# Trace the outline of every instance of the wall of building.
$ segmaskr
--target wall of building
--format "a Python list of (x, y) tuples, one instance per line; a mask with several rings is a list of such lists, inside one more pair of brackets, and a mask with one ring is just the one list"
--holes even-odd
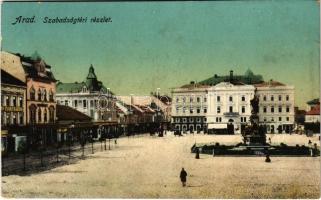
[[(35, 106), (36, 110), (36, 119), (35, 123), (50, 123), (55, 121), (56, 119), (56, 104), (55, 100), (56, 92), (56, 83), (54, 82), (46, 82), (39, 80), (35, 80), (31, 78), (27, 78), (27, 122), (28, 124), (32, 123), (31, 110), (31, 108)], [(54, 108), (53, 120), (50, 116), (50, 109)], [(31, 91), (34, 90), (35, 92), (35, 99), (31, 98)], [(43, 94), (39, 99), (39, 97), (38, 93), (39, 89), (43, 92)], [(49, 99), (49, 95), (51, 91), (53, 95), (53, 99)], [(40, 117), (39, 119), (39, 113), (41, 113)], [(45, 95), (46, 93), (46, 97), (45, 99)]]
[(254, 95), (254, 86), (248, 85), (234, 85), (227, 82), (223, 82), (210, 88), (208, 93), (209, 103), (209, 111), (207, 115), (207, 121), (209, 129), (214, 128), (212, 129), (227, 127), (227, 124), (233, 124), (235, 133), (241, 133), (241, 124), (248, 123), (250, 118), (251, 112), (251, 106), (250, 101)]
[[(192, 116), (206, 117), (202, 122), (202, 127), (207, 127), (208, 130), (213, 129), (227, 129), (227, 125), (233, 125), (234, 133), (241, 133), (242, 126), (250, 122), (251, 110), (252, 110), (250, 102), (254, 95), (254, 92), (256, 87), (252, 85), (234, 85), (228, 82), (222, 82), (216, 85), (205, 89), (195, 88), (177, 88), (172, 91), (172, 123), (174, 127), (186, 123), (188, 128), (188, 121)], [(258, 115), (260, 124), (267, 126), (268, 133), (275, 132), (283, 133), (288, 132), (294, 127), (294, 87), (283, 85), (282, 86), (264, 87), (257, 87), (257, 94), (259, 97), (259, 111)], [(189, 112), (190, 105), (190, 96), (200, 95), (203, 99), (207, 99), (206, 103), (203, 102), (198, 105), (193, 102), (191, 107), (199, 106), (202, 110), (205, 106), (207, 109), (207, 113), (201, 112), (197, 114)], [(185, 113), (183, 110), (185, 106)]]
[(208, 111), (208, 105), (207, 88), (195, 88), (178, 88), (172, 91), (173, 96), (172, 97), (172, 105), (171, 109), (172, 117), (172, 123), (173, 127), (177, 130), (186, 131), (191, 130), (195, 131), (196, 130), (207, 130), (206, 121), (206, 115)]
[(260, 123), (267, 125), (268, 132), (285, 132), (290, 128), (294, 126), (295, 119), (294, 116), (295, 113), (294, 108), (294, 87), (290, 86), (276, 86), (274, 87), (257, 87), (257, 93), (259, 96), (259, 119)]
[(1, 51), (1, 69), (2, 69), (15, 77), (23, 82), (26, 82), (26, 78), (24, 70), (21, 63), (20, 57), (13, 54), (7, 52)]
[[(112, 99), (105, 96), (101, 99), (101, 94), (99, 93), (81, 92), (83, 93), (60, 93), (56, 94), (56, 100), (58, 104), (65, 105), (73, 108), (91, 117), (95, 121), (105, 120), (109, 121), (113, 121), (117, 120), (117, 115), (115, 103), (117, 103)], [(107, 104), (106, 106), (104, 105), (99, 105), (99, 102), (103, 100), (106, 100)]]
[(26, 89), (25, 87), (21, 87), (3, 84), (1, 86), (1, 122), (2, 127), (13, 125), (25, 125), (26, 123)]
[(305, 123), (319, 123), (320, 121), (320, 115), (306, 115), (305, 118)]

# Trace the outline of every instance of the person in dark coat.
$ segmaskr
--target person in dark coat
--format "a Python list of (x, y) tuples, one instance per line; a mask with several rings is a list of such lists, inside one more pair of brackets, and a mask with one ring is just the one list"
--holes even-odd
[(199, 148), (196, 148), (196, 153), (195, 158), (198, 159), (200, 158), (199, 154), (200, 152)]
[(266, 157), (265, 162), (266, 162), (270, 163), (271, 161), (269, 154), (267, 154)]
[(183, 167), (180, 173), (180, 177), (182, 184), (183, 187), (187, 186), (186, 185), (186, 181), (187, 173), (184, 169)]

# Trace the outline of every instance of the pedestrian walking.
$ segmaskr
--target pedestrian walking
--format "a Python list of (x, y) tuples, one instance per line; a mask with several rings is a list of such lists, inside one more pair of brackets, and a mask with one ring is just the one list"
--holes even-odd
[(266, 162), (270, 163), (271, 161), (269, 154), (267, 154), (266, 157), (265, 162)]
[(199, 148), (196, 148), (196, 153), (195, 158), (198, 159), (200, 158), (199, 153), (200, 153)]
[(183, 167), (180, 173), (180, 177), (182, 184), (183, 187), (187, 186), (186, 185), (186, 181), (187, 173), (184, 169)]

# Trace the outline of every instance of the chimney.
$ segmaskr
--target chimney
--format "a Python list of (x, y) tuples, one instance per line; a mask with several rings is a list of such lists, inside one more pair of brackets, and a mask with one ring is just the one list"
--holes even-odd
[(234, 80), (233, 79), (233, 70), (230, 70), (230, 81)]

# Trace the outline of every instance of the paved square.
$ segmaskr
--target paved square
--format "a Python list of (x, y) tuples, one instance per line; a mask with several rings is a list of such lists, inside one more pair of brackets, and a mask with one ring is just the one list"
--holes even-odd
[[(320, 157), (271, 157), (272, 163), (264, 163), (264, 157), (213, 157), (209, 155), (201, 155), (201, 159), (196, 160), (190, 152), (191, 146), (196, 142), (216, 142), (228, 144), (241, 142), (241, 136), (193, 135), (178, 137), (169, 134), (164, 137), (136, 136), (132, 138), (119, 138), (117, 147), (112, 146), (112, 150), (108, 151), (98, 152), (74, 164), (58, 167), (51, 170), (27, 176), (13, 176), (2, 177), (2, 192), (4, 197), (74, 197), (127, 198), (320, 198)], [(318, 143), (318, 137), (309, 138), (299, 135), (268, 135), (267, 138), (271, 137), (273, 143), (284, 142), (290, 144), (307, 144), (309, 139), (314, 143)], [(183, 188), (180, 183), (179, 174), (182, 167), (188, 172), (187, 187)]]

